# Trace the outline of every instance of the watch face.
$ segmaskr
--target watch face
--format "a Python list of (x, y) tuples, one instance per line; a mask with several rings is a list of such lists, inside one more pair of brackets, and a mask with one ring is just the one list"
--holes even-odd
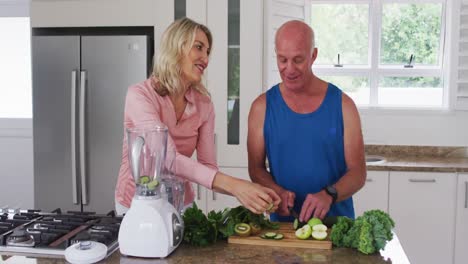
[(329, 187), (328, 185), (327, 190), (331, 195), (336, 195), (337, 193), (337, 192), (335, 188), (336, 187), (330, 186)]

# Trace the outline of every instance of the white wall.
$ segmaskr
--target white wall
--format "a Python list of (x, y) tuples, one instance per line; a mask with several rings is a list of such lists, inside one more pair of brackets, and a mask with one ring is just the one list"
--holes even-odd
[(34, 201), (33, 174), (33, 154), (32, 131), (32, 119), (0, 119), (0, 207), (5, 206), (27, 208), (33, 208)]
[(362, 110), (361, 113), (362, 124), (365, 143), (368, 144), (409, 145), (434, 146), (468, 146), (468, 112), (464, 111), (444, 112), (435, 112), (425, 111), (421, 112), (409, 111), (404, 110), (396, 112), (384, 111), (370, 111)]

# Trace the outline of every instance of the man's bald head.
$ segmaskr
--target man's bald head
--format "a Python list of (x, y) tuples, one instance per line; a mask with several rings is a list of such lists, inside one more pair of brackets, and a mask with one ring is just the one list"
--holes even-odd
[(315, 45), (315, 38), (314, 33), (311, 27), (305, 23), (301, 21), (297, 20), (293, 20), (287, 22), (280, 26), (276, 33), (275, 38), (275, 46), (278, 45), (278, 41), (282, 39), (293, 40), (303, 42), (305, 41), (310, 47), (311, 52), (313, 52)]

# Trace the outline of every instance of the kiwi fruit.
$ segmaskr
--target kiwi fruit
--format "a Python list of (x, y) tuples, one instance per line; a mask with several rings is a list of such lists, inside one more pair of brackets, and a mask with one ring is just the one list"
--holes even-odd
[(261, 226), (258, 225), (258, 224), (251, 222), (249, 224), (251, 229), (251, 233), (252, 235), (256, 235), (260, 233), (262, 229)]
[(243, 223), (238, 223), (240, 224), (236, 224), (234, 230), (237, 235), (244, 237), (249, 236), (251, 233), (251, 228), (249, 224)]

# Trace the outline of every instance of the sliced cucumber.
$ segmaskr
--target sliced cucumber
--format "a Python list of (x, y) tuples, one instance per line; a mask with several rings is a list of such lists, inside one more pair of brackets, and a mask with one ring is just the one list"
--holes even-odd
[(276, 240), (280, 240), (284, 238), (284, 235), (279, 233), (280, 234), (278, 234), (273, 238)]
[(147, 184), (148, 189), (150, 190), (154, 190), (157, 185), (158, 187), (159, 183), (156, 179), (154, 180), (153, 180)]
[(267, 239), (274, 239), (276, 237), (277, 233), (273, 232), (268, 232), (264, 234)]
[(150, 182), (150, 180), (149, 176), (140, 176), (139, 179), (139, 183), (142, 184), (146, 184)]
[(265, 239), (269, 239), (264, 235), (266, 234), (262, 234), (261, 233), (260, 238)]

